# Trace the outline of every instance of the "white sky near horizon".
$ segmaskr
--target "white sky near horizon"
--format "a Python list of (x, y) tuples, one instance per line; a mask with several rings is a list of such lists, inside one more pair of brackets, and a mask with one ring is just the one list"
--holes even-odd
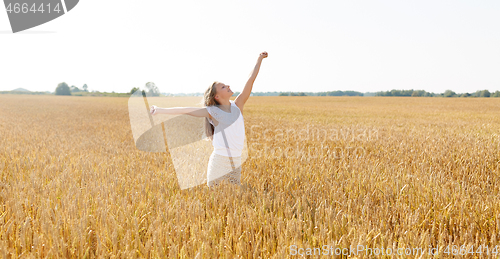
[(253, 92), (281, 91), (312, 92), (342, 90), (366, 92), (385, 91), (393, 89), (418, 89), (439, 93), (449, 89), (459, 93), (487, 89), (491, 91), (500, 90), (500, 1), (450, 1), (407, 1), (327, 0), (299, 1), (295, 0), (211, 1), (192, 0), (178, 1), (82, 0), (75, 8), (62, 17), (23, 32), (12, 34), (7, 13), (0, 10), (0, 91), (24, 88), (33, 91), (54, 91), (58, 83), (63, 82), (80, 87), (87, 83), (90, 90), (128, 92), (134, 87), (143, 87), (146, 82), (154, 82), (162, 92), (175, 93), (203, 92), (215, 79), (231, 86), (234, 92), (241, 91), (261, 51), (267, 51), (270, 56), (263, 61)]

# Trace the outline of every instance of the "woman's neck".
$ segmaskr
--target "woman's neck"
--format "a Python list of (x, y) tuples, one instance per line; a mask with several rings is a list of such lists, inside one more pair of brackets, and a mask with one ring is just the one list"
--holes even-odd
[(231, 112), (231, 104), (229, 100), (224, 100), (226, 101), (220, 101), (219, 104), (219, 108), (220, 108), (229, 113)]
[(231, 104), (229, 100), (223, 100), (225, 101), (220, 101), (219, 104), (222, 105), (227, 106), (231, 105)]

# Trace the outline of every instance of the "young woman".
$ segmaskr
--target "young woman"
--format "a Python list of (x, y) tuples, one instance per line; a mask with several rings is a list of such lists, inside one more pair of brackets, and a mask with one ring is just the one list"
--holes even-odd
[(219, 185), (221, 181), (226, 180), (237, 185), (241, 185), (241, 155), (244, 144), (245, 133), (243, 115), (243, 108), (250, 95), (255, 80), (259, 71), (262, 60), (268, 56), (267, 52), (262, 52), (259, 56), (256, 64), (242, 92), (236, 97), (234, 101), (229, 98), (234, 94), (229, 85), (216, 81), (205, 91), (204, 98), (204, 108), (194, 107), (186, 107), (160, 108), (152, 105), (150, 111), (152, 115), (159, 114), (186, 114), (198, 117), (206, 117), (205, 124), (206, 135), (212, 142), (214, 149), (210, 157), (207, 172), (207, 185), (211, 187)]

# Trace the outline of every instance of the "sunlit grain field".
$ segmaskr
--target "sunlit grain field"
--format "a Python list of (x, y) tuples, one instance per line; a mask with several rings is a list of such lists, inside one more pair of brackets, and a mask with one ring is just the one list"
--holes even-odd
[[(44, 258), (277, 258), (325, 255), (340, 258), (339, 251), (352, 257), (379, 258), (428, 258), (430, 248), (442, 258), (466, 251), (465, 257), (492, 257), (496, 245), (500, 254), (500, 98), (297, 97), (251, 97), (245, 107), (244, 114), (249, 156), (242, 168), (243, 187), (223, 186), (212, 190), (205, 185), (183, 190), (179, 188), (169, 153), (149, 153), (138, 150), (134, 145), (127, 107), (128, 98), (0, 95), (0, 256)], [(365, 255), (378, 249), (380, 254)]]

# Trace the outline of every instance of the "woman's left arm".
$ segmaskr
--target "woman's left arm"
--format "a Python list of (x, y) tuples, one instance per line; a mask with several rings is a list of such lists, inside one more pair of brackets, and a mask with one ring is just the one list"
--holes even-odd
[(262, 52), (259, 56), (258, 60), (244, 88), (241, 93), (237, 96), (234, 102), (242, 112), (243, 108), (243, 107), (246, 102), (250, 96), (252, 90), (253, 84), (259, 72), (262, 60), (268, 56), (267, 52)]

